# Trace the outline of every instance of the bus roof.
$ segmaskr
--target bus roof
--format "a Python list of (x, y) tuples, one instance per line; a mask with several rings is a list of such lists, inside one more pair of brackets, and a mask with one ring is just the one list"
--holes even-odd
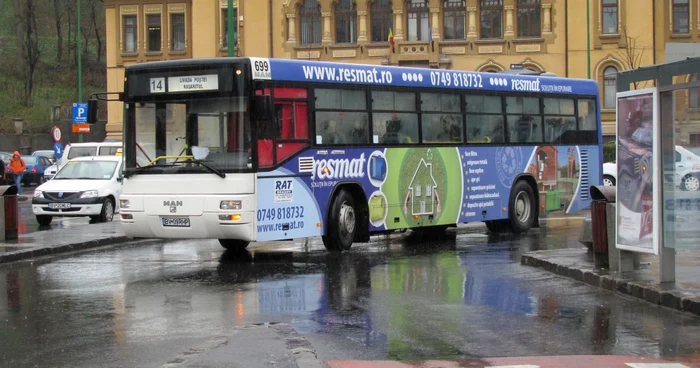
[(552, 76), (481, 72), (363, 64), (281, 59), (274, 59), (246, 57), (232, 58), (224, 57), (222, 58), (209, 58), (189, 59), (144, 63), (131, 65), (126, 68), (127, 72), (144, 70), (167, 69), (180, 67), (209, 65), (214, 66), (233, 63), (250, 63), (253, 74), (253, 79), (294, 82), (325, 83), (408, 87), (417, 88), (439, 88), (481, 91), (530, 92), (561, 94), (590, 95), (598, 96), (598, 84), (593, 80), (556, 77)]

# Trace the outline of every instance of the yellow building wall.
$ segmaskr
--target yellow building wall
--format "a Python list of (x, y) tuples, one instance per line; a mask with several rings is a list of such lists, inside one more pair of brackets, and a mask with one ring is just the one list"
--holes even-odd
[[(531, 69), (552, 72), (561, 77), (589, 78), (587, 45), (586, 0), (540, 0), (542, 37), (534, 39), (519, 39), (517, 35), (517, 0), (504, 0), (503, 40), (483, 40), (479, 38), (478, 0), (466, 0), (465, 40), (447, 41), (442, 39), (442, 0), (429, 0), (428, 6), (437, 12), (429, 13), (434, 35), (434, 51), (429, 43), (400, 41), (405, 35), (407, 14), (404, 1), (393, 0), (393, 31), (397, 41), (395, 53), (390, 54), (388, 42), (370, 43), (371, 0), (357, 0), (359, 41), (354, 45), (336, 45), (332, 0), (319, 0), (322, 16), (323, 44), (311, 46), (300, 45), (298, 8), (303, 0), (235, 0), (239, 18), (238, 27), (239, 43), (235, 54), (242, 56), (289, 58), (372, 64), (416, 65), (465, 70), (504, 70), (514, 63), (521, 63)], [(223, 47), (222, 9), (227, 7), (227, 0), (105, 0), (107, 24), (107, 81), (109, 92), (121, 91), (123, 87), (124, 66), (133, 63), (191, 57), (204, 58), (226, 56), (227, 52)], [(671, 40), (675, 42), (694, 42), (700, 39), (697, 29), (689, 39), (670, 36), (669, 0), (619, 0), (619, 35), (602, 35), (601, 0), (590, 0), (590, 77), (599, 82), (602, 102), (603, 96), (602, 72), (606, 66), (615, 66), (619, 71), (630, 69), (627, 36), (635, 39), (636, 47), (630, 52), (643, 54), (636, 67), (664, 62), (664, 43)], [(185, 3), (187, 18), (187, 50), (176, 54), (165, 49), (157, 54), (143, 52), (146, 33), (144, 19), (147, 9), (156, 9), (160, 3), (164, 18), (163, 32), (169, 32), (167, 14), (171, 8)], [(122, 33), (121, 24), (121, 8), (136, 9), (139, 19), (139, 53), (126, 55), (120, 50)], [(121, 135), (122, 103), (109, 103), (108, 131), (111, 138)], [(615, 135), (615, 111), (603, 109), (603, 135)], [(697, 25), (699, 10), (696, 2), (691, 2), (692, 25)]]
[(202, 58), (215, 57), (219, 48), (219, 38), (220, 32), (217, 26), (219, 25), (218, 19), (221, 13), (219, 1), (203, 1), (199, 0), (194, 2), (192, 6), (192, 26), (196, 29), (193, 31), (192, 46), (192, 56), (195, 58)]

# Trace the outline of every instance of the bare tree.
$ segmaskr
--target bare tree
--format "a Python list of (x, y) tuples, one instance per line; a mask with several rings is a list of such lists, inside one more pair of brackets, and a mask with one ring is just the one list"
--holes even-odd
[(32, 105), (32, 96), (34, 85), (35, 74), (40, 58), (37, 23), (35, 0), (16, 0), (15, 3), (19, 11), (17, 13), (18, 17), (17, 21), (20, 23), (22, 32), (20, 33), (22, 49), (21, 48), (22, 62), (21, 68), (24, 79), (24, 103), (27, 107)]
[[(642, 64), (645, 52), (647, 47), (638, 42), (639, 37), (630, 37), (627, 31), (623, 26), (622, 33), (624, 41), (624, 46), (618, 50), (618, 55), (621, 59), (624, 67), (628, 70), (638, 69)], [(639, 88), (639, 82), (634, 82), (633, 86), (635, 90)]]
[[(91, 1), (91, 18), (94, 32), (97, 44), (97, 53), (96, 59), (99, 63), (101, 61), (102, 53), (102, 40), (100, 32), (100, 27), (97, 18), (96, 1)], [(102, 6), (102, 8), (102, 14), (104, 11)]]
[(64, 12), (61, 0), (53, 0), (55, 22), (57, 41), (57, 47), (56, 62), (60, 62), (63, 57), (63, 39), (62, 20)]

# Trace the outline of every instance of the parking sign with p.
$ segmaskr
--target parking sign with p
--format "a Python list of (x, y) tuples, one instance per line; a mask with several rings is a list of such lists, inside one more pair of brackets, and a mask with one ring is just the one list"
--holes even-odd
[(88, 124), (88, 103), (73, 103), (72, 110), (72, 119), (73, 127), (72, 131), (75, 133), (90, 133), (90, 127)]

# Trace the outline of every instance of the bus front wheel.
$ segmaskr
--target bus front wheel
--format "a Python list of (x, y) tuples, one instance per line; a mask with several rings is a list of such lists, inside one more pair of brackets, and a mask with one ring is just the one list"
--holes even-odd
[(229, 251), (239, 252), (245, 250), (249, 244), (249, 243), (250, 242), (241, 240), (233, 239), (219, 239), (219, 242), (221, 246), (225, 249)]
[(348, 191), (341, 189), (338, 194), (334, 197), (328, 218), (328, 225), (326, 235), (322, 236), (323, 243), (327, 250), (336, 252), (349, 250), (352, 245), (356, 230), (357, 222), (354, 199)]

